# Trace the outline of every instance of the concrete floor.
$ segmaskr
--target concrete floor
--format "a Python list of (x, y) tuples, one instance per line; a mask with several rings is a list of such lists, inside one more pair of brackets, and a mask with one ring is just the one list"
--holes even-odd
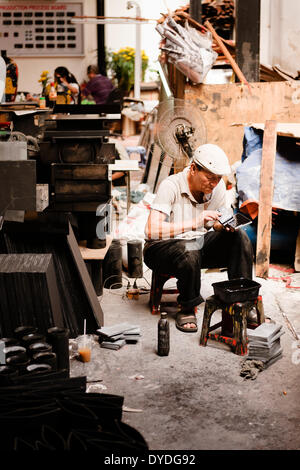
[[(256, 380), (245, 380), (239, 375), (243, 358), (216, 344), (203, 347), (199, 345), (204, 303), (198, 309), (198, 333), (186, 334), (175, 329), (174, 311), (169, 313), (171, 343), (169, 357), (160, 357), (156, 354), (157, 324), (158, 318), (150, 313), (148, 304), (149, 294), (141, 295), (139, 300), (130, 300), (124, 297), (126, 280), (122, 289), (104, 289), (104, 294), (99, 300), (104, 312), (105, 326), (128, 322), (139, 325), (143, 335), (137, 344), (128, 344), (116, 351), (101, 348), (94, 340), (91, 363), (82, 364), (75, 360), (71, 360), (71, 375), (86, 374), (93, 391), (123, 395), (125, 407), (136, 411), (124, 411), (122, 419), (142, 433), (151, 450), (300, 450), (300, 404), (299, 399), (300, 351), (283, 315), (285, 313), (300, 336), (300, 290), (287, 288), (285, 281), (253, 278), (262, 284), (260, 291), (263, 297), (265, 315), (283, 325), (284, 334), (281, 338), (284, 354), (281, 359), (259, 374)], [(213, 293), (211, 283), (227, 279), (227, 272), (205, 272), (203, 276), (201, 294), (205, 299)], [(150, 287), (146, 281), (151, 279), (151, 270), (144, 270), (145, 279), (138, 279), (138, 286)], [(291, 274), (292, 285), (300, 287), (300, 274)], [(287, 274), (271, 267), (270, 276), (279, 277)]]
[[(120, 289), (104, 290), (103, 296), (99, 298), (104, 314), (105, 326), (126, 322), (141, 326), (142, 336), (138, 344), (127, 344), (117, 351), (100, 348), (98, 342), (94, 340), (91, 363), (82, 364), (76, 360), (71, 360), (71, 375), (87, 375), (90, 390), (123, 395), (125, 408), (136, 411), (124, 411), (122, 420), (141, 432), (152, 450), (300, 450), (300, 406), (299, 395), (300, 373), (300, 351), (283, 315), (287, 316), (300, 337), (300, 289), (287, 288), (283, 280), (253, 278), (262, 285), (260, 292), (263, 298), (265, 315), (283, 326), (285, 334), (280, 338), (284, 353), (281, 359), (259, 374), (256, 380), (245, 380), (240, 376), (241, 364), (245, 357), (234, 355), (226, 346), (214, 343), (206, 347), (199, 346), (204, 303), (198, 309), (198, 332), (194, 334), (181, 333), (175, 326), (175, 310), (169, 309), (170, 335), (170, 352), (168, 357), (159, 357), (156, 353), (158, 317), (151, 315), (149, 307), (149, 294), (140, 295), (139, 300), (130, 300), (125, 296), (127, 281), (123, 281), (124, 287)], [(203, 272), (201, 294), (204, 299), (213, 294), (212, 283), (228, 279), (226, 272)], [(149, 287), (151, 272), (145, 265), (144, 278), (137, 281), (139, 287)], [(270, 269), (269, 277), (279, 278), (288, 274), (279, 267)], [(139, 184), (143, 171), (132, 174), (132, 190)], [(290, 274), (292, 286), (300, 287), (300, 273)], [(124, 140), (123, 145), (137, 145), (137, 135)], [(175, 296), (169, 297), (164, 300), (176, 300)], [(176, 284), (173, 278), (168, 285)]]

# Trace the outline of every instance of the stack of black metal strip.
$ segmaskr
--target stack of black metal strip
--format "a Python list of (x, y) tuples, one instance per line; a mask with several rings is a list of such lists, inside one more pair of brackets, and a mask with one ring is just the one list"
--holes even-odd
[(45, 378), (41, 375), (27, 383), (19, 383), (15, 385), (0, 386), (0, 426), (5, 432), (1, 434), (0, 450), (11, 451), (88, 451), (93, 450), (107, 452), (144, 452), (149, 448), (142, 435), (132, 427), (122, 422), (122, 406), (124, 400), (122, 396), (106, 394), (86, 393), (86, 377), (66, 378)]
[(51, 254), (44, 254), (29, 253), (25, 254), (0, 254), (0, 295), (2, 300), (0, 304), (0, 332), (2, 336), (10, 336), (16, 327), (20, 325), (32, 324), (37, 327), (41, 332), (45, 332), (52, 326), (63, 326), (63, 319), (60, 306), (60, 302), (54, 269), (53, 258)]
[[(80, 267), (74, 258), (68, 239), (69, 228), (68, 219), (63, 213), (61, 217), (67, 220), (60, 221), (58, 214), (48, 215), (44, 222), (38, 221), (26, 224), (21, 224), (13, 222), (4, 223), (3, 229), (0, 233), (0, 252), (7, 254), (23, 254), (52, 255), (63, 321), (63, 326), (69, 329), (71, 338), (83, 334), (83, 321), (86, 317), (87, 325), (87, 332), (91, 333), (101, 326), (101, 320), (97, 317), (98, 311), (93, 310), (91, 299), (95, 299), (94, 304), (101, 309), (91, 282), (89, 292), (89, 286), (81, 276)], [(27, 304), (27, 312), (29, 312), (30, 304), (37, 315), (42, 315), (44, 299), (39, 283), (27, 276), (26, 285), (23, 289), (16, 287), (14, 283), (6, 282), (2, 284), (1, 289), (3, 304), (1, 308), (5, 317), (5, 323), (3, 333), (10, 334), (5, 330), (9, 329), (11, 318), (20, 310), (22, 301), (24, 310)], [(47, 326), (61, 326), (56, 321), (50, 321), (48, 317), (48, 321), (43, 320)], [(39, 320), (39, 328), (43, 327), (41, 318)], [(17, 326), (23, 322), (12, 322)], [(10, 299), (9, 304), (5, 303), (5, 299)]]

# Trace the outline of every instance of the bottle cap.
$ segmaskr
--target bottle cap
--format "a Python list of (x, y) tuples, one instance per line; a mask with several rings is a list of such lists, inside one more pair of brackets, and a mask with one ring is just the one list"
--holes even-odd
[(167, 315), (167, 312), (161, 312), (161, 317), (167, 317), (168, 313)]

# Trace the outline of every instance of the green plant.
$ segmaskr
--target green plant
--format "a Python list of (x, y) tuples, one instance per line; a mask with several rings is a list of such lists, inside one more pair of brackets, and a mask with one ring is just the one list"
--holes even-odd
[[(111, 52), (111, 51), (107, 53), (107, 68), (111, 72), (113, 80), (116, 80), (118, 88), (128, 93), (134, 84), (134, 71), (135, 53), (135, 49), (131, 47), (125, 47), (127, 48), (122, 48), (117, 52)], [(143, 50), (141, 51), (142, 73), (141, 80), (144, 81), (145, 74), (148, 64), (148, 57)]]

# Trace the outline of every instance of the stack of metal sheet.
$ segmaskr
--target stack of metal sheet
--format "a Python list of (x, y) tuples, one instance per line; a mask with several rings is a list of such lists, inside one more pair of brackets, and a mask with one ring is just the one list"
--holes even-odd
[(280, 338), (284, 333), (282, 330), (282, 325), (277, 324), (273, 323), (263, 323), (254, 330), (247, 330), (247, 332), (249, 343), (249, 352), (248, 359), (253, 360), (258, 360), (263, 362), (265, 367), (267, 367), (282, 357), (283, 350), (280, 343)]

